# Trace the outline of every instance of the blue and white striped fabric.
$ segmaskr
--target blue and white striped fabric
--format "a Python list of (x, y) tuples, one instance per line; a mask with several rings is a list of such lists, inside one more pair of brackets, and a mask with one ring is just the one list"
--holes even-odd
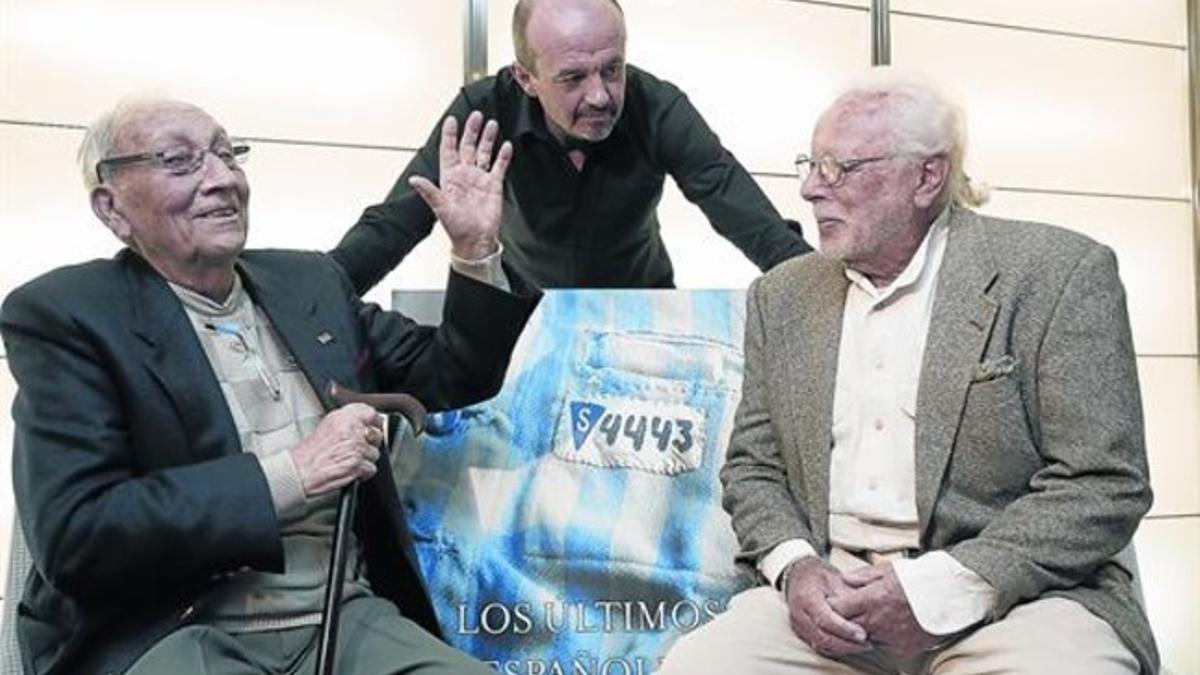
[(750, 583), (732, 565), (736, 543), (721, 504), (718, 478), (739, 394), (743, 365), (744, 291), (604, 291), (549, 291), (520, 341), (502, 393), (482, 405), (432, 416), (427, 434), (394, 454), (421, 562), (444, 632), (453, 644), (507, 673), (650, 673), (672, 639), (721, 611), (730, 596)]

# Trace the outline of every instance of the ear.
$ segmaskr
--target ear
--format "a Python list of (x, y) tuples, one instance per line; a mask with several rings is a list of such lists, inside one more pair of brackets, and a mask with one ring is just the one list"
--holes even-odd
[(117, 204), (115, 192), (108, 185), (100, 185), (92, 189), (90, 196), (90, 203), (94, 213), (114, 234), (120, 240), (127, 245), (131, 245), (131, 227), (121, 212)]
[(913, 198), (915, 205), (921, 208), (927, 208), (933, 205), (943, 193), (949, 179), (950, 169), (950, 161), (945, 155), (936, 155), (923, 160), (920, 169), (919, 183)]
[(512, 71), (517, 82), (526, 95), (532, 98), (537, 98), (537, 93), (532, 81), (533, 77), (532, 73), (516, 60), (512, 65)]

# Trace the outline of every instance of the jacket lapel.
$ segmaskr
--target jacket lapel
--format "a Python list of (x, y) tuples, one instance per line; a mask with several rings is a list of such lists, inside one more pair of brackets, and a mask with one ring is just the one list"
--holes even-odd
[(806, 510), (810, 518), (810, 529), (821, 546), (827, 546), (828, 534), (830, 455), (832, 445), (833, 402), (846, 292), (849, 284), (842, 265), (832, 260), (823, 260), (826, 264), (821, 265), (811, 277), (797, 288), (797, 296), (806, 300), (788, 304), (790, 314), (785, 318), (784, 327), (789, 381), (797, 384), (795, 395), (788, 398), (791, 421), (800, 445), (800, 464), (803, 468)]
[(982, 227), (973, 213), (954, 207), (951, 216), (949, 239), (939, 275), (920, 376), (917, 401), (915, 442), (916, 498), (920, 530), (924, 539), (962, 415), (973, 367), (979, 361), (988, 341), (998, 306), (988, 293), (997, 275), (995, 265)]
[(161, 277), (139, 255), (126, 250), (121, 255), (128, 266), (129, 296), (134, 301), (130, 329), (146, 347), (145, 365), (164, 390), (180, 417), (185, 433), (197, 455), (204, 459), (240, 451), (236, 428), (217, 381), (180, 301)]
[(351, 336), (341, 333), (336, 326), (323, 321), (317, 289), (301, 288), (305, 282), (276, 265), (267, 265), (259, 261), (249, 261), (243, 258), (238, 261), (238, 269), (248, 293), (267, 316), (284, 346), (296, 361), (327, 410), (335, 407), (329, 395), (330, 382), (354, 388), (358, 386)]

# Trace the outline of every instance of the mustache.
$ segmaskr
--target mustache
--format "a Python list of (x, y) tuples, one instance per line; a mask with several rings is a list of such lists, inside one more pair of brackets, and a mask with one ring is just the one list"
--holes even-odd
[(576, 113), (576, 117), (580, 117), (585, 115), (601, 113), (611, 116), (615, 116), (617, 112), (617, 108), (615, 104), (608, 104), (610, 105), (600, 106), (584, 105), (577, 109)]

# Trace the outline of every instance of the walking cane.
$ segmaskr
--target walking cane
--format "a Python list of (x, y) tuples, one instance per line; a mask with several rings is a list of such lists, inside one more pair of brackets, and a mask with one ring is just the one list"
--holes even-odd
[[(339, 499), (323, 607), (315, 675), (333, 675), (341, 600), (349, 542), (349, 533), (353, 526), (353, 518), (357, 499), (358, 481), (354, 481), (342, 489)], [(331, 383), (329, 392), (332, 400), (339, 407), (352, 403), (364, 403), (385, 414), (384, 421), (383, 448), (385, 452), (392, 440), (391, 413), (397, 413), (404, 417), (416, 436), (423, 431), (426, 411), (422, 404), (413, 396), (401, 393), (389, 394), (363, 394)]]

